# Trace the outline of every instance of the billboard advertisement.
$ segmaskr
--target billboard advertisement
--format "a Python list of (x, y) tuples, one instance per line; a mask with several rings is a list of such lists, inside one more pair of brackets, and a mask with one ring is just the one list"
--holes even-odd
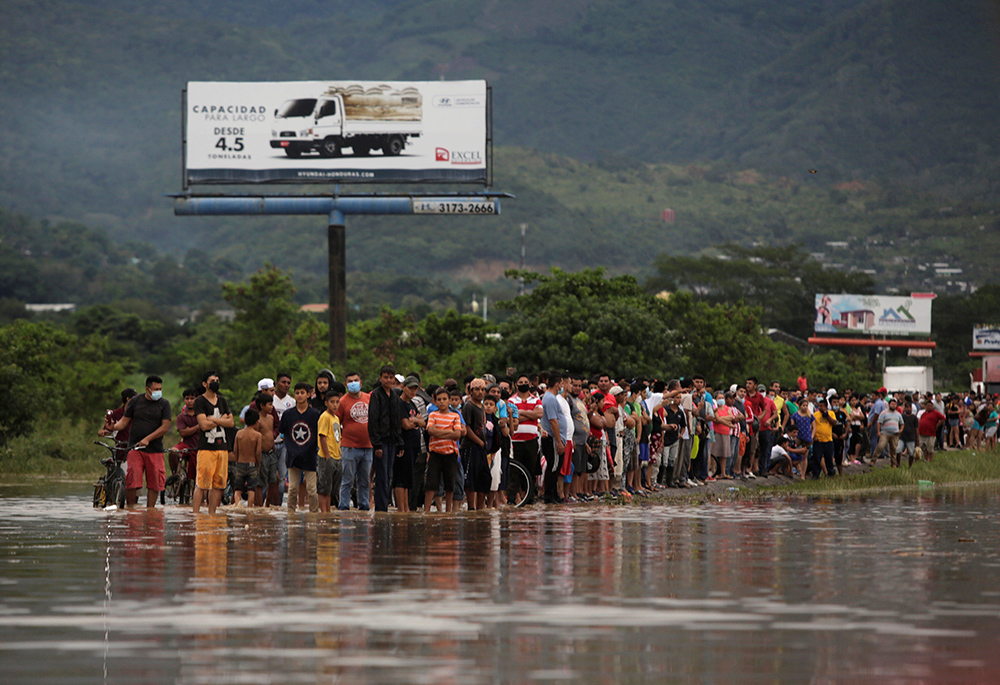
[(818, 333), (855, 333), (875, 335), (929, 335), (931, 330), (931, 305), (933, 299), (891, 296), (837, 294), (816, 294), (815, 299), (815, 319), (814, 330)]
[(1000, 351), (1000, 323), (995, 324), (975, 324), (973, 330), (973, 350), (996, 351)]
[(488, 182), (488, 91), (486, 81), (373, 82), (355, 81), (306, 81), (302, 82), (188, 82), (184, 110), (184, 187), (191, 184), (441, 182)]

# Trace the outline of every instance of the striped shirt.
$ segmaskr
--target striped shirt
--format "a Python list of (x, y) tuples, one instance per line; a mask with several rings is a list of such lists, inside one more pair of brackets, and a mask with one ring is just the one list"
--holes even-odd
[(523, 442), (537, 439), (539, 434), (538, 419), (528, 419), (524, 418), (524, 414), (534, 410), (541, 405), (541, 401), (536, 395), (529, 395), (526, 399), (522, 400), (519, 395), (515, 395), (511, 396), (510, 400), (517, 408), (520, 418), (517, 432), (510, 438), (514, 442)]
[[(461, 420), (458, 414), (448, 411), (434, 411), (429, 414), (427, 420), (427, 428), (433, 427), (440, 430), (461, 430)], [(455, 454), (459, 451), (454, 438), (448, 438), (429, 436), (428, 451), (440, 454)]]

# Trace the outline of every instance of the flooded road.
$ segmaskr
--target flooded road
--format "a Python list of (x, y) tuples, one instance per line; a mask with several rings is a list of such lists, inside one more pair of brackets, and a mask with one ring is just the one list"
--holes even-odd
[(93, 510), (86, 488), (75, 484), (50, 494), (0, 487), (0, 683), (261, 683), (348, 682), (356, 683), (723, 682), (995, 682), (1000, 666), (1000, 491), (995, 487), (863, 499), (768, 503), (666, 504), (637, 507), (569, 507), (454, 515), (308, 515), (238, 509), (211, 518), (180, 507), (109, 513)]

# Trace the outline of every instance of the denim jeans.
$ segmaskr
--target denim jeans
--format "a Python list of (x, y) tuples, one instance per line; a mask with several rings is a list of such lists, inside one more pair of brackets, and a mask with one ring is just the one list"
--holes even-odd
[[(277, 486), (279, 495), (278, 499), (279, 507), (283, 501), (282, 495), (286, 492), (286, 483), (288, 472), (286, 458), (286, 447), (283, 441), (275, 444), (274, 450), (276, 455), (278, 476)], [(265, 484), (265, 493), (270, 484)]]
[(730, 477), (734, 477), (734, 470), (736, 458), (738, 457), (739, 445), (739, 435), (733, 433), (730, 437), (730, 455), (727, 459), (726, 466), (726, 475)]
[(343, 447), (342, 452), (343, 471), (338, 509), (347, 510), (351, 505), (351, 491), (357, 479), (358, 502), (359, 509), (368, 510), (370, 505), (369, 498), (371, 467), (372, 469), (373, 452), (372, 448), (355, 448)]

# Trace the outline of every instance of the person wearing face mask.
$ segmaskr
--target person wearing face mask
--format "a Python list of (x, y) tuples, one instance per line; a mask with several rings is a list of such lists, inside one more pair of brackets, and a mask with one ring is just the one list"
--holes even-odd
[(220, 380), (217, 373), (210, 371), (205, 373), (202, 383), (205, 392), (194, 401), (193, 412), (199, 425), (199, 435), (196, 482), (192, 505), (193, 514), (199, 513), (203, 495), (207, 496), (208, 514), (214, 514), (221, 501), (228, 479), (228, 463), (232, 442), (229, 433), (235, 426), (230, 407), (226, 398), (218, 392), (220, 387)]
[(137, 493), (142, 486), (144, 472), (147, 489), (147, 507), (154, 507), (159, 494), (165, 487), (165, 468), (162, 438), (169, 430), (171, 423), (171, 411), (169, 402), (162, 397), (162, 378), (152, 375), (146, 378), (144, 394), (133, 397), (126, 406), (123, 417), (114, 424), (111, 429), (119, 431), (130, 425), (130, 443), (127, 454), (126, 495), (126, 504), (133, 507), (137, 502)]
[(373, 450), (368, 429), (370, 394), (362, 392), (362, 378), (357, 372), (351, 371), (345, 376), (347, 392), (341, 399), (336, 414), (341, 423), (341, 445), (342, 477), (338, 508), (343, 511), (351, 508), (351, 492), (356, 480), (358, 509), (368, 511), (370, 504), (370, 480), (373, 458)]
[(524, 467), (532, 479), (536, 479), (540, 471), (539, 448), (539, 421), (543, 415), (543, 408), (541, 400), (538, 396), (531, 393), (531, 383), (528, 374), (520, 374), (516, 379), (516, 394), (511, 397), (511, 401), (516, 408), (518, 418), (517, 431), (511, 436), (512, 446), (512, 458)]

